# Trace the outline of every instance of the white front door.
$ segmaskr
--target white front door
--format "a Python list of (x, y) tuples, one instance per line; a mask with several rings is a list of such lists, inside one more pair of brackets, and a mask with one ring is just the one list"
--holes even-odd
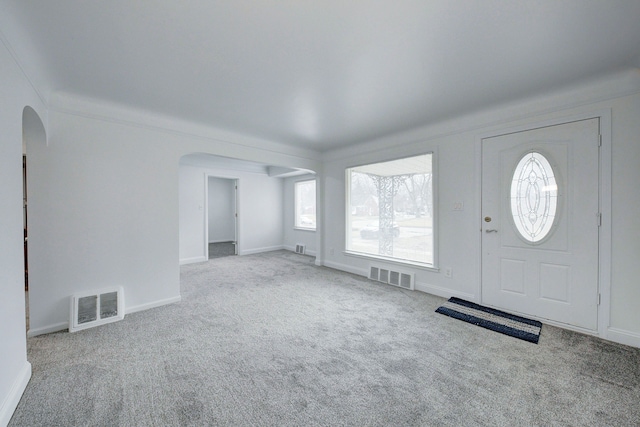
[(599, 119), (596, 118), (482, 139), (482, 303), (494, 307), (593, 331), (597, 330), (598, 282), (599, 188)]

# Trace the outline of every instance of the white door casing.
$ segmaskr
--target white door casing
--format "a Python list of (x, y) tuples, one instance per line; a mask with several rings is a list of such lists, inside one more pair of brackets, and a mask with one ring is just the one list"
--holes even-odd
[[(218, 176), (204, 173), (205, 187), (205, 196), (204, 235), (204, 243), (205, 259), (209, 259), (210, 215), (211, 215), (210, 206), (210, 192), (209, 188), (211, 179), (219, 181), (225, 181), (226, 189), (231, 190), (226, 193), (223, 191), (219, 196), (223, 197), (220, 199), (228, 209), (223, 209), (222, 216), (224, 220), (227, 232), (231, 230), (233, 234), (234, 255), (238, 255), (239, 249), (238, 238), (239, 232), (238, 230), (239, 226), (238, 222), (239, 202), (238, 193), (239, 179), (235, 178)], [(220, 215), (220, 210), (217, 214)], [(228, 226), (232, 223), (231, 227)]]
[[(481, 297), (484, 304), (506, 310), (549, 320), (575, 328), (591, 331), (598, 330), (598, 310), (599, 158), (599, 119), (594, 118), (482, 139), (482, 272)], [(536, 242), (529, 241), (517, 230), (510, 200), (512, 180), (516, 166), (525, 155), (532, 152), (539, 153), (548, 160), (556, 177), (557, 189), (557, 211), (547, 236)], [(547, 190), (537, 183), (533, 173), (528, 194), (530, 204), (545, 203), (541, 198)]]

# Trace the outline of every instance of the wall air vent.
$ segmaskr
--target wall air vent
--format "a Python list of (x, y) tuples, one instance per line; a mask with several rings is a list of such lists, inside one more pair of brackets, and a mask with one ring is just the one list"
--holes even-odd
[(74, 332), (96, 326), (124, 319), (124, 291), (122, 287), (118, 287), (89, 292), (73, 294), (70, 299), (70, 309), (69, 332)]
[(299, 254), (305, 254), (306, 249), (306, 245), (302, 244), (296, 244), (295, 252)]
[(413, 273), (408, 273), (374, 266), (370, 266), (369, 279), (377, 281), (410, 290), (414, 290), (414, 277)]

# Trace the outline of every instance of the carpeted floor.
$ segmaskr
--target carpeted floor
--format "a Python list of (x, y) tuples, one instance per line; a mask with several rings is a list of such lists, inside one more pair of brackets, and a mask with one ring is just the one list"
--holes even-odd
[(28, 339), (28, 357), (33, 367), (33, 376), (9, 426), (500, 426), (636, 426), (640, 424), (640, 350), (545, 325), (538, 346), (433, 312), (445, 299), (375, 283), (362, 278), (315, 266), (312, 258), (280, 251), (248, 256), (223, 258), (181, 267), (183, 302), (125, 316), (123, 321), (71, 334), (63, 332)]

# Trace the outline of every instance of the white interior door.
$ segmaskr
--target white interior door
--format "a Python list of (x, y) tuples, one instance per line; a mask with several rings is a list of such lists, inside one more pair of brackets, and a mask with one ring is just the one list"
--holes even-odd
[(588, 330), (597, 331), (598, 280), (599, 176), (599, 119), (595, 118), (483, 139), (482, 144), (482, 300), (484, 304)]

